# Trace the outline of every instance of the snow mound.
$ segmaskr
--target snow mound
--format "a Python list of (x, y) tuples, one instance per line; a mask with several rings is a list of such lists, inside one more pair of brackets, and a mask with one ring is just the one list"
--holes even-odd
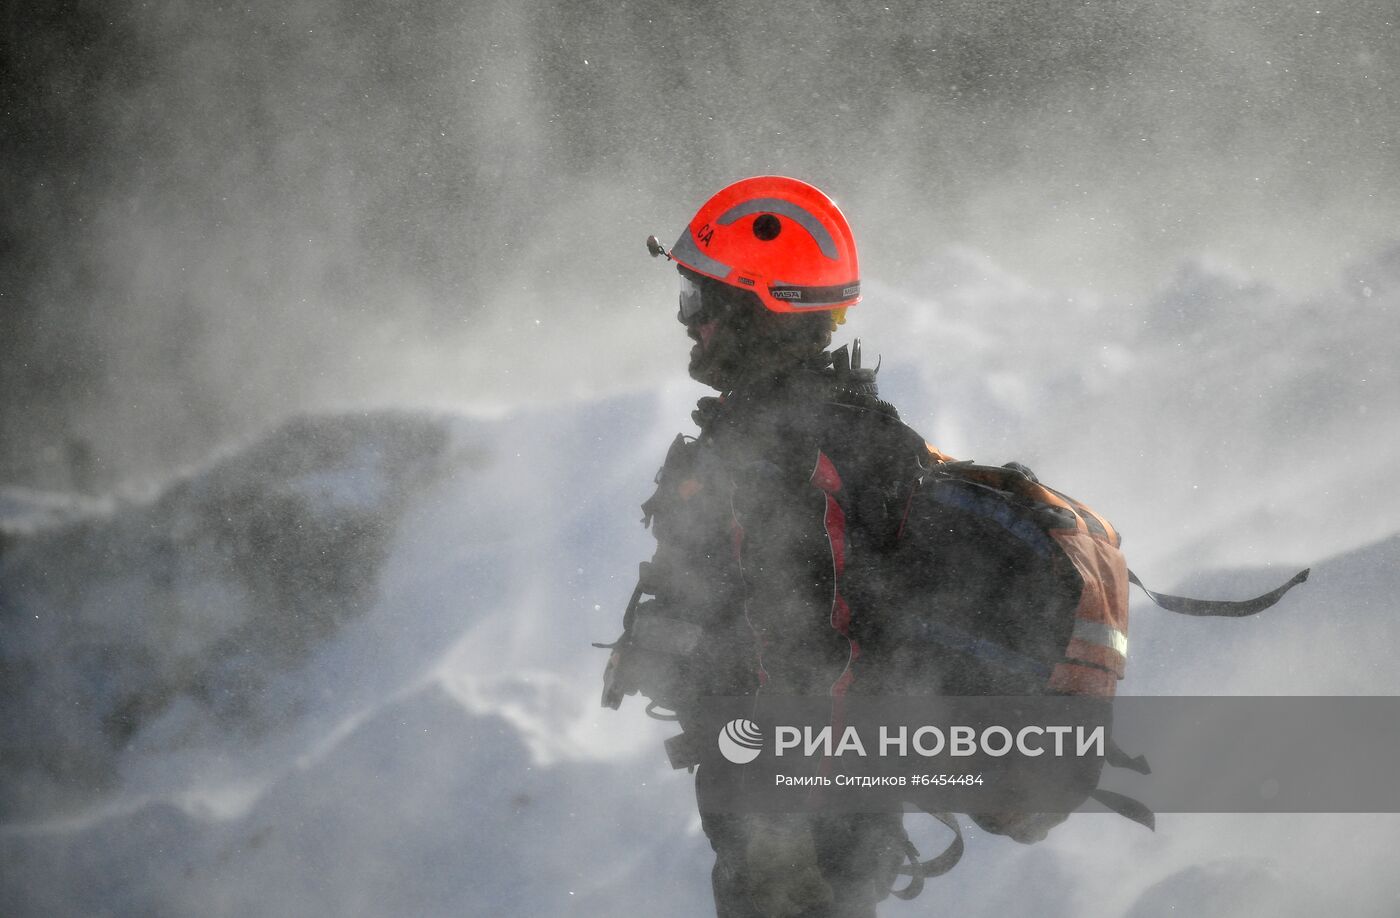
[(5, 755), (0, 756), (0, 809), (10, 818), (44, 812), (66, 798), (71, 804), (113, 781), (115, 755), (137, 741), (158, 746), (188, 743), (194, 733), (213, 731), (233, 741), (257, 735), (288, 715), (285, 698), (269, 691), (276, 676), (298, 666), (316, 646), (360, 616), (375, 602), (378, 579), (398, 517), (411, 496), (442, 475), (448, 466), (449, 435), (442, 421), (395, 414), (292, 420), (258, 442), (174, 483), (146, 504), (112, 506), (105, 513), (54, 511), (27, 535), (11, 534), (0, 559), (5, 640), (0, 647), (0, 669), (6, 674), (0, 709)]

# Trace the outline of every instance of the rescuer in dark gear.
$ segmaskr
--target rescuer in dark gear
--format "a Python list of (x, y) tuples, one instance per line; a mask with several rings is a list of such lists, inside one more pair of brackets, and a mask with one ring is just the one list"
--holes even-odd
[[(915, 470), (926, 447), (876, 395), (874, 371), (860, 368), (859, 343), (829, 352), (833, 332), (861, 297), (856, 247), (849, 225), (832, 200), (811, 185), (784, 176), (760, 176), (733, 183), (704, 203), (669, 254), (654, 237), (647, 241), (652, 254), (674, 260), (680, 276), (679, 317), (692, 341), (689, 375), (721, 393), (701, 400), (694, 414), (698, 437), (677, 436), (657, 478), (658, 488), (642, 509), (658, 541), (655, 556), (644, 564), (605, 678), (604, 705), (617, 708), (624, 694), (640, 691), (657, 707), (672, 710), (685, 732), (667, 744), (677, 768), (695, 765), (692, 743), (713, 740), (695, 721), (695, 699), (709, 695), (773, 694), (841, 697), (860, 688), (859, 648), (850, 633), (851, 605), (843, 591), (843, 572), (850, 561), (846, 533), (854, 527), (877, 529), (902, 507), (877, 469)], [(900, 814), (734, 814), (707, 805), (714, 791), (703, 767), (697, 771), (697, 796), (704, 829), (716, 853), (712, 884), (720, 918), (853, 918), (875, 915), (875, 904), (889, 893), (906, 848)]]
[[(829, 350), (832, 334), (861, 296), (856, 249), (849, 225), (834, 203), (811, 185), (786, 177), (762, 176), (733, 183), (705, 202), (669, 253), (652, 236), (648, 249), (675, 262), (680, 276), (679, 318), (692, 340), (689, 374), (721, 394), (701, 399), (693, 416), (699, 434), (675, 439), (642, 511), (658, 542), (653, 559), (643, 563), (605, 674), (603, 704), (616, 708), (626, 694), (641, 693), (683, 728), (666, 746), (675, 768), (695, 767), (706, 750), (718, 749), (733, 764), (731, 727), (758, 729), (749, 719), (717, 719), (704, 700), (732, 696), (756, 718), (771, 696), (828, 700), (831, 725), (844, 718), (847, 696), (915, 694), (1111, 698), (1126, 661), (1127, 585), (1133, 581), (1112, 525), (1082, 503), (1047, 487), (1023, 464), (989, 467), (955, 460), (925, 443), (876, 392), (874, 371), (860, 367), (859, 344)], [(814, 809), (801, 813), (736, 812), (720, 764), (709, 758), (695, 770), (701, 822), (716, 854), (712, 883), (719, 918), (870, 918), (886, 894), (909, 898), (956, 863), (964, 848), (958, 819), (920, 804), (955, 836), (940, 856), (920, 862), (896, 812), (842, 814)], [(985, 832), (1033, 844), (1066, 819), (1070, 807), (1037, 810), (1037, 790), (1052, 790), (1097, 803), (1152, 828), (1154, 815), (1140, 802), (1097, 786), (1104, 764), (1148, 773), (1147, 763), (1110, 744), (1107, 754), (1067, 759), (1055, 770), (1032, 758), (1002, 788), (1025, 792), (1010, 805), (966, 815)], [(1209, 601), (1147, 593), (1159, 606), (1183, 614), (1233, 616), (1257, 614), (1308, 577), (1305, 569), (1277, 590), (1245, 601)], [(907, 638), (909, 624), (938, 627), (953, 638)]]

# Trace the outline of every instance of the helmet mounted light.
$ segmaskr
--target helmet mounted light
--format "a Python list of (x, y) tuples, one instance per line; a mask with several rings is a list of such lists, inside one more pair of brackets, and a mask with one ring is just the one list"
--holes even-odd
[(672, 257), (661, 244), (657, 236), (651, 235), (647, 237), (646, 244), (649, 254), (653, 257), (665, 256), (668, 260), (672, 260)]

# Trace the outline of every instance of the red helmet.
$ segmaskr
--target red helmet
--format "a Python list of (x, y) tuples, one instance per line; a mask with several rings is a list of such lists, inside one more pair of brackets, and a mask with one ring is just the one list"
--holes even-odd
[(857, 252), (850, 226), (834, 202), (814, 186), (785, 176), (758, 176), (737, 181), (712, 196), (698, 211), (669, 254), (673, 260), (692, 271), (757, 294), (768, 310), (781, 313), (839, 310), (861, 300)]

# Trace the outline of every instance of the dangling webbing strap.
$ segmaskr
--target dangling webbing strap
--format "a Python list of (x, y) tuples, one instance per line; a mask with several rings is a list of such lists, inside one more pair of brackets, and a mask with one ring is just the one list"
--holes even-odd
[(1148, 589), (1132, 571), (1128, 572), (1130, 582), (1138, 586), (1158, 606), (1168, 611), (1191, 616), (1241, 617), (1255, 614), (1274, 605), (1293, 587), (1308, 580), (1310, 569), (1304, 569), (1278, 588), (1248, 600), (1237, 601), (1219, 600), (1204, 600), (1158, 593)]
[(1115, 792), (1102, 789), (1096, 789), (1090, 793), (1090, 797), (1114, 812), (1144, 826), (1150, 830), (1155, 831), (1155, 815), (1152, 810), (1140, 801)]
[(927, 861), (920, 861), (918, 849), (906, 838), (904, 842), (905, 853), (909, 863), (898, 870), (899, 875), (911, 877), (909, 884), (903, 888), (890, 890), (892, 894), (901, 899), (910, 900), (918, 896), (923, 888), (925, 879), (939, 876), (951, 870), (960, 860), (964, 852), (963, 835), (953, 813), (925, 811), (949, 828), (954, 834), (953, 840), (940, 855)]
[(1110, 735), (1107, 740), (1105, 760), (1108, 765), (1115, 767), (1131, 770), (1143, 775), (1151, 774), (1151, 769), (1144, 755), (1131, 756), (1122, 749)]

